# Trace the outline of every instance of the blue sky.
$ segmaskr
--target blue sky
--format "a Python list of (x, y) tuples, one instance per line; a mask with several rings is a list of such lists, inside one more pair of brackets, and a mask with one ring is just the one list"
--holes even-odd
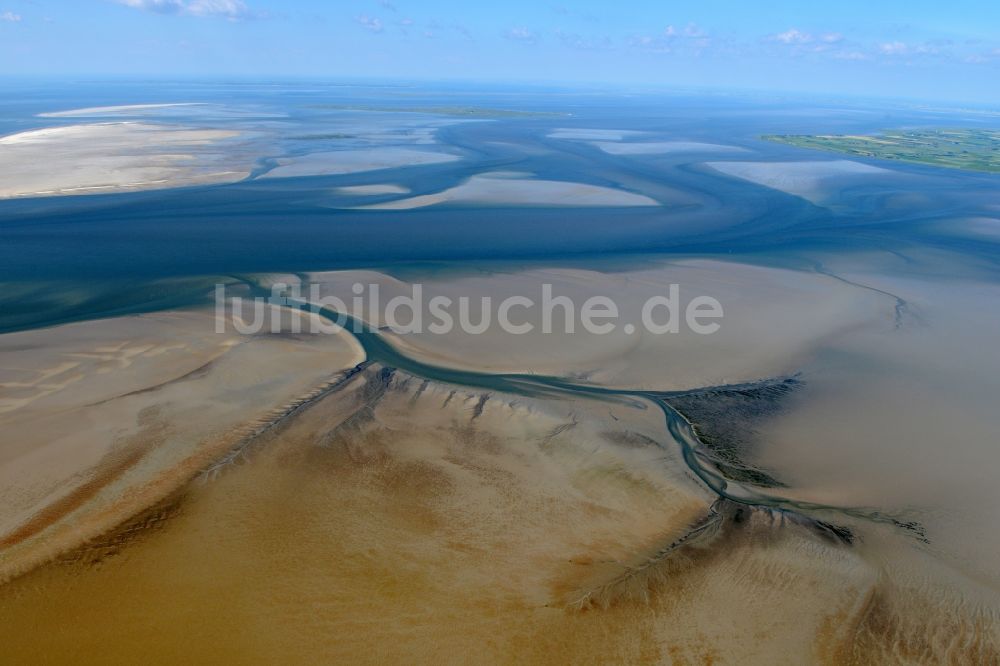
[(369, 78), (577, 83), (765, 89), (1000, 103), (1000, 2), (993, 0), (833, 0), (826, 2), (778, 0), (759, 2), (721, 0), (637, 2), (585, 0), (576, 2), (512, 0), (481, 2), (439, 0), (0, 0), (0, 75), (97, 75)]

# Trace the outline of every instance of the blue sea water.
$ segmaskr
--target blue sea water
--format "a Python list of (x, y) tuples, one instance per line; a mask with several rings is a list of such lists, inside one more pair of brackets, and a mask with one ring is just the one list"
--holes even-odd
[[(485, 88), (316, 82), (42, 82), (8, 82), (0, 93), (0, 136), (41, 127), (108, 120), (99, 118), (39, 117), (46, 112), (106, 105), (201, 102), (155, 121), (234, 129), (273, 130), (273, 139), (254, 176), (265, 174), (274, 156), (345, 147), (343, 138), (322, 136), (347, 114), (361, 124), (371, 117), (449, 119), (420, 112), (379, 113), (370, 110), (475, 107), (539, 113), (447, 124), (436, 132), (437, 147), (464, 156), (457, 162), (332, 176), (250, 179), (238, 183), (127, 193), (0, 200), (0, 331), (167, 306), (200, 298), (214, 276), (244, 273), (374, 267), (390, 271), (469, 270), (504, 262), (582, 265), (624, 265), (648, 256), (723, 255), (770, 263), (799, 262), (810, 252), (898, 251), (916, 245), (969, 254), (983, 271), (996, 269), (995, 242), (946, 231), (950, 220), (995, 216), (1000, 200), (1000, 176), (871, 161), (896, 172), (893, 180), (849, 179), (821, 203), (718, 173), (705, 164), (714, 160), (789, 161), (842, 158), (761, 141), (765, 133), (859, 133), (904, 126), (980, 126), (992, 118), (975, 110), (936, 110), (908, 104), (661, 92)], [(404, 184), (415, 195), (435, 193), (482, 171), (525, 171), (541, 178), (625, 188), (663, 201), (664, 206), (627, 208), (531, 208), (495, 205), (454, 205), (402, 211), (349, 210), (337, 206), (364, 202), (331, 194), (338, 186), (386, 183)], [(697, 141), (743, 148), (741, 153), (688, 152), (658, 155), (610, 155), (587, 143), (548, 138), (553, 129), (566, 127), (643, 131), (643, 141)]]

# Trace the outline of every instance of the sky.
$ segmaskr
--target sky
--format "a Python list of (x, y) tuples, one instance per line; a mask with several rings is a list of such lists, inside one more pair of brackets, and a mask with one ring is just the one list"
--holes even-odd
[(996, 0), (761, 0), (636, 1), (624, 0), (497, 0), (493, 1), (411, 0), (0, 0), (0, 76), (63, 76), (224, 77), (422, 80), (581, 85), (608, 85), (793, 91), (1000, 104), (1000, 3)]

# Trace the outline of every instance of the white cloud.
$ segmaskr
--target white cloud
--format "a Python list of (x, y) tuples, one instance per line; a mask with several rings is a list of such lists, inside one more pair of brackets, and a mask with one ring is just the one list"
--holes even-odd
[(671, 44), (671, 36), (665, 39), (653, 37), (646, 35), (638, 35), (631, 37), (628, 41), (628, 45), (641, 50), (647, 53), (668, 53), (672, 52)]
[(1000, 49), (994, 49), (986, 53), (975, 53), (965, 58), (965, 62), (976, 64), (980, 64), (988, 62), (995, 62), (1000, 61)]
[(250, 12), (243, 0), (189, 0), (186, 7), (186, 11), (191, 14), (199, 16), (219, 16), (232, 19), (240, 19), (250, 17)]
[(773, 40), (786, 44), (805, 44), (813, 42), (815, 38), (810, 34), (793, 28), (777, 34), (772, 37)]
[(169, 14), (181, 13), (186, 5), (180, 0), (118, 0), (119, 3), (129, 7), (158, 13)]
[(914, 52), (918, 54), (930, 55), (934, 55), (934, 56), (943, 54), (942, 48), (936, 44), (931, 43), (919, 44), (914, 48)]
[[(759, 43), (765, 48), (761, 53), (781, 57), (826, 57), (846, 61), (866, 61), (901, 64), (913, 64), (919, 61), (952, 59), (956, 62), (981, 63), (990, 61), (987, 53), (984, 49), (977, 53), (967, 48), (971, 44), (966, 42), (964, 47), (949, 39), (938, 39), (926, 41), (859, 41), (836, 31), (818, 32), (808, 32), (795, 27), (788, 30), (763, 37)], [(984, 44), (978, 41), (974, 45)]]
[(690, 23), (683, 28), (678, 28), (673, 25), (669, 25), (664, 29), (663, 36), (669, 39), (680, 37), (691, 39), (702, 39), (708, 36), (707, 32), (694, 23)]
[(707, 33), (700, 27), (693, 23), (689, 23), (684, 29), (683, 36), (687, 38), (702, 38), (707, 37)]
[(7, 11), (0, 13), (0, 21), (5, 22), (19, 22), (22, 20), (22, 16), (13, 12)]
[(380, 0), (380, 6), (387, 10), (395, 12), (397, 9), (395, 5), (389, 0)]
[(697, 57), (713, 46), (713, 42), (709, 37), (707, 32), (695, 24), (691, 23), (683, 28), (678, 28), (672, 25), (668, 25), (659, 36), (653, 36), (640, 34), (631, 36), (626, 43), (631, 47), (648, 54), (671, 54), (693, 56)]
[(829, 32), (816, 34), (800, 30), (796, 28), (791, 28), (786, 31), (767, 36), (766, 41), (778, 43), (789, 47), (794, 55), (801, 55), (809, 53), (821, 53), (830, 51), (845, 41), (844, 35), (836, 32)]
[(202, 17), (218, 17), (233, 20), (239, 20), (251, 18), (254, 16), (243, 0), (117, 0), (120, 4), (137, 9), (164, 14), (188, 15)]
[(556, 35), (563, 44), (571, 48), (582, 50), (603, 50), (613, 48), (613, 44), (611, 38), (605, 35), (595, 36), (586, 36), (575, 33), (571, 33), (560, 30), (556, 30)]
[(868, 60), (869, 56), (863, 52), (855, 50), (851, 51), (843, 51), (835, 53), (833, 57), (841, 60), (856, 61), (861, 61)]
[(356, 19), (357, 22), (366, 29), (375, 33), (381, 33), (384, 29), (383, 21), (376, 17), (370, 17), (366, 15), (359, 15)]
[(910, 52), (910, 48), (906, 43), (898, 41), (879, 44), (879, 51), (885, 55), (904, 55)]
[(1000, 48), (995, 48), (990, 51), (983, 53), (975, 53), (968, 55), (964, 58), (964, 62), (972, 64), (976, 64), (991, 63), (1000, 61)]
[(661, 36), (638, 35), (628, 39), (628, 44), (647, 53), (684, 53), (699, 55), (713, 44), (707, 32), (695, 23), (688, 23), (683, 29), (671, 24), (665, 27)]
[(515, 27), (507, 31), (504, 35), (506, 38), (514, 41), (518, 41), (529, 44), (533, 44), (537, 42), (538, 38), (537, 34), (525, 27), (521, 26), (522, 27)]
[(881, 55), (889, 57), (900, 57), (904, 56), (942, 58), (956, 57), (961, 61), (967, 60), (964, 54), (956, 54), (949, 47), (948, 42), (944, 41), (917, 43), (909, 43), (898, 41), (879, 43), (877, 50)]

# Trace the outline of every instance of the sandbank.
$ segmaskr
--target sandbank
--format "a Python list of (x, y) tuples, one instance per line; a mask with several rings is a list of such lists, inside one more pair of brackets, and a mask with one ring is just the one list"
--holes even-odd
[(647, 133), (646, 132), (631, 130), (611, 129), (559, 128), (547, 134), (548, 138), (571, 140), (600, 141), (619, 141), (629, 137), (639, 136)]
[[(630, 662), (805, 662), (849, 648), (854, 627), (878, 581), (878, 571), (841, 546), (825, 542), (799, 526), (751, 517), (671, 556), (671, 545), (707, 514), (711, 498), (675, 466), (680, 462), (653, 413), (639, 405), (538, 400), (458, 389), (374, 367), (344, 391), (326, 396), (239, 465), (228, 466), (207, 483), (193, 484), (142, 522), (152, 528), (119, 531), (0, 589), (1, 638), (8, 656), (30, 662), (42, 649), (34, 637), (39, 621), (63, 628), (45, 642), (46, 655), (123, 661), (141, 654), (183, 663), (208, 653), (221, 661), (454, 662), (475, 654), (478, 661), (536, 663)], [(707, 637), (699, 629), (724, 623), (726, 631)]]
[(140, 114), (146, 112), (179, 107), (204, 106), (204, 103), (192, 102), (182, 103), (140, 104), (130, 105), (120, 105), (82, 108), (60, 111), (39, 113), (37, 117), (48, 117), (52, 118), (118, 115), (127, 115)]
[[(213, 311), (191, 310), (94, 321), (0, 336), (0, 536), (0, 580), (4, 580), (112, 527), (160, 499), (231, 448), (255, 428), (363, 360), (363, 353), (352, 336), (332, 335), (217, 333)], [(285, 310), (284, 330), (288, 332), (291, 319), (313, 316)]]
[(391, 184), (374, 184), (370, 185), (365, 185), (345, 186), (336, 188), (336, 192), (343, 195), (358, 196), (370, 196), (399, 194), (401, 195), (410, 193), (410, 189), (402, 186)]
[(276, 178), (346, 174), (395, 168), (446, 163), (461, 160), (459, 156), (447, 153), (392, 146), (381, 146), (364, 149), (319, 152), (296, 157), (279, 158), (277, 167), (264, 174), (260, 178)]
[(658, 154), (685, 153), (725, 152), (746, 152), (746, 149), (739, 147), (688, 141), (630, 142), (599, 141), (589, 142), (608, 154), (619, 155), (635, 155)]
[(860, 182), (867, 178), (891, 176), (895, 174), (893, 171), (849, 160), (826, 160), (818, 161), (772, 162), (709, 162), (705, 164), (721, 173), (804, 198), (818, 204), (836, 192), (836, 188), (851, 182)]
[[(385, 333), (410, 355), (440, 365), (501, 373), (516, 372), (578, 377), (605, 386), (668, 390), (744, 382), (794, 372), (830, 337), (862, 327), (892, 330), (895, 301), (890, 297), (844, 283), (824, 275), (719, 261), (690, 260), (666, 263), (660, 267), (616, 273), (563, 269), (540, 269), (422, 281), (425, 326), (435, 320), (426, 308), (432, 297), (469, 298), (469, 321), (481, 322), (483, 296), (492, 299), (490, 327), (480, 334), (463, 333), (457, 323), (450, 333)], [(642, 330), (641, 309), (648, 299), (669, 294), (671, 284), (677, 284), (683, 304), (698, 295), (716, 298), (725, 311), (720, 330), (710, 335), (699, 335), (682, 326), (679, 333), (652, 334)], [(319, 294), (335, 296), (351, 307), (353, 284), (379, 285), (382, 305), (395, 295), (412, 295), (412, 285), (376, 271), (340, 271), (308, 274), (308, 279), (319, 286)], [(592, 296), (607, 296), (615, 302), (620, 312), (614, 332), (605, 334), (589, 333), (581, 327), (578, 314), (584, 302)], [(566, 334), (564, 310), (554, 309), (551, 333), (542, 333), (542, 284), (551, 284), (552, 295), (570, 297), (578, 313), (573, 334)], [(533, 323), (534, 331), (524, 334), (507, 333), (497, 324), (496, 305), (508, 296), (525, 296), (536, 302), (532, 309), (517, 307), (509, 315), (513, 323)], [(359, 314), (375, 326), (386, 325), (384, 307), (373, 313), (367, 300)], [(400, 309), (397, 323), (405, 324), (411, 320), (408, 310)], [(631, 322), (637, 329), (629, 335), (623, 327)], [(654, 317), (658, 323), (666, 319), (662, 309)]]
[(50, 127), (0, 137), (0, 198), (100, 193), (173, 187), (202, 184), (235, 182), (248, 176), (252, 167), (251, 157), (237, 157), (222, 142), (240, 137), (241, 133), (233, 130), (200, 129), (134, 122), (118, 122)]
[(613, 188), (582, 183), (525, 178), (519, 175), (502, 172), (482, 174), (470, 178), (458, 186), (433, 194), (417, 196), (400, 200), (360, 207), (371, 210), (405, 210), (447, 203), (456, 204), (475, 204), (582, 207), (595, 206), (660, 206), (659, 202), (647, 196)]

